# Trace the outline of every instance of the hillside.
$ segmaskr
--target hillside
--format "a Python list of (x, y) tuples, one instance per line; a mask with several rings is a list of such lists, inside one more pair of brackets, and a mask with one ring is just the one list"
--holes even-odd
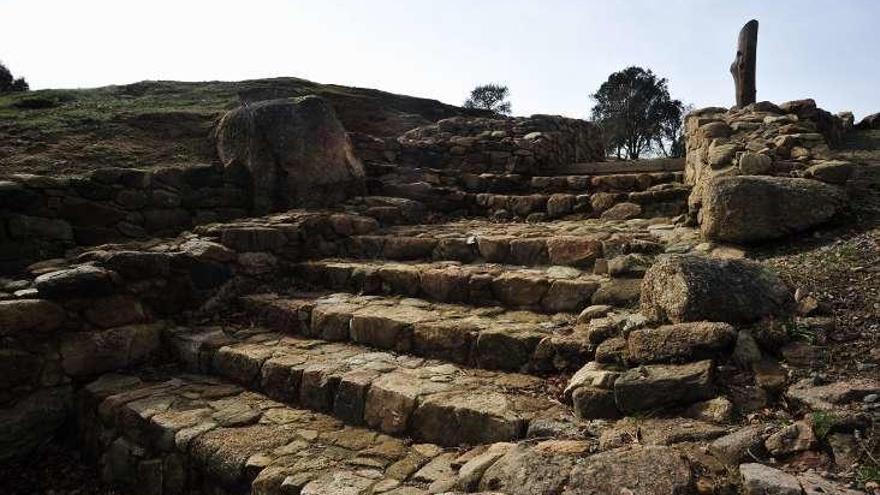
[(146, 81), (125, 85), (73, 90), (46, 90), (0, 96), (0, 176), (16, 173), (73, 174), (108, 166), (145, 168), (211, 162), (215, 156), (208, 137), (215, 118), (244, 99), (249, 101), (318, 94), (332, 104), (347, 130), (382, 136), (398, 135), (414, 127), (469, 111), (433, 100), (393, 94), (377, 90), (320, 84), (298, 78), (277, 78), (234, 82), (202, 82)]

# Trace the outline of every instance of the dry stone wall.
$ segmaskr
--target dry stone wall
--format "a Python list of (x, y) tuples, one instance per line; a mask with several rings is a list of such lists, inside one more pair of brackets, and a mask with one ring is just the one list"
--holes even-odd
[(416, 128), (402, 135), (393, 144), (386, 141), (356, 139), (356, 146), (370, 151), (369, 156), (389, 159), (394, 153), (401, 165), (435, 168), (451, 168), (471, 172), (501, 172), (534, 173), (579, 162), (601, 161), (604, 157), (604, 145), (600, 129), (590, 122), (550, 115), (534, 115), (530, 117), (502, 118), (457, 117), (441, 120), (434, 124)]
[(845, 124), (842, 119), (818, 108), (813, 100), (799, 100), (777, 105), (767, 102), (759, 102), (740, 109), (708, 108), (695, 111), (686, 118), (687, 148), (685, 182), (693, 187), (688, 201), (692, 220), (699, 223), (705, 236), (712, 239), (733, 242), (753, 242), (782, 237), (829, 220), (845, 203), (844, 187), (853, 171), (854, 164), (833, 160), (832, 148), (839, 143), (845, 133)]
[(142, 238), (158, 234), (175, 234), (195, 225), (241, 217), (247, 213), (249, 204), (248, 193), (241, 183), (229, 180), (220, 168), (212, 165), (148, 170), (112, 168), (100, 169), (80, 177), (55, 177), (28, 175), (16, 175), (0, 181), (0, 273), (9, 273), (32, 261), (60, 256), (66, 248)]

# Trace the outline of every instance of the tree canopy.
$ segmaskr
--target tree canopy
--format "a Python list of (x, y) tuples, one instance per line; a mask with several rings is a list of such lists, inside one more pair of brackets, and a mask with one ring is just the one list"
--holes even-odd
[(26, 82), (24, 78), (14, 78), (12, 73), (4, 64), (0, 63), (0, 93), (23, 91), (28, 91), (29, 87), (28, 83)]
[(489, 83), (491, 84), (479, 85), (473, 89), (468, 99), (462, 104), (466, 108), (470, 108), (488, 110), (499, 114), (508, 115), (511, 113), (511, 104), (507, 99), (509, 95), (509, 88), (504, 85)]
[(658, 153), (667, 156), (682, 156), (684, 149), (682, 130), (685, 107), (682, 102), (671, 98), (666, 79), (657, 77), (652, 71), (637, 67), (630, 67), (611, 75), (591, 97), (595, 102), (591, 118), (602, 127), (606, 142), (606, 151), (620, 158), (637, 159), (644, 153)]

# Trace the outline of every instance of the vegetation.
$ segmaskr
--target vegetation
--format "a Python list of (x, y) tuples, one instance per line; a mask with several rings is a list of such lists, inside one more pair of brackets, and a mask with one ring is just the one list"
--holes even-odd
[(644, 154), (660, 154), (670, 157), (678, 157), (684, 155), (683, 118), (686, 108), (681, 101), (671, 98), (666, 79), (657, 77), (652, 71), (637, 67), (629, 67), (610, 76), (591, 97), (595, 102), (592, 112), (592, 119), (603, 128), (606, 139), (607, 152), (620, 158), (637, 159)]
[(828, 435), (838, 423), (838, 419), (836, 415), (830, 412), (824, 411), (814, 411), (811, 416), (811, 420), (814, 433), (820, 439), (825, 439)]
[(29, 86), (25, 79), (20, 77), (19, 78), (15, 78), (9, 69), (4, 64), (0, 63), (0, 93), (21, 92), (29, 91)]
[(149, 81), (90, 89), (62, 90), (43, 90), (0, 95), (0, 176), (13, 173), (74, 174), (106, 166), (146, 168), (209, 162), (215, 159), (213, 147), (207, 138), (215, 120), (225, 111), (238, 106), (243, 98), (262, 99), (294, 97), (314, 94), (324, 98), (333, 105), (347, 129), (379, 136), (397, 135), (416, 126), (462, 114), (461, 108), (431, 100), (401, 95), (370, 89), (321, 84), (297, 78), (275, 78), (232, 82), (195, 82)]
[(507, 115), (511, 114), (511, 103), (507, 100), (509, 96), (509, 88), (504, 85), (490, 83), (485, 85), (478, 86), (473, 89), (468, 99), (463, 104), (464, 108), (487, 110), (494, 112), (498, 114)]

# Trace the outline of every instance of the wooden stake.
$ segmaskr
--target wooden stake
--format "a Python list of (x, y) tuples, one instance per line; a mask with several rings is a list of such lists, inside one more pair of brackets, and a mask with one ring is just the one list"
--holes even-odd
[(758, 30), (758, 20), (752, 20), (744, 25), (739, 34), (736, 57), (730, 68), (735, 83), (736, 97), (736, 103), (738, 107), (743, 107), (756, 102), (756, 57)]

